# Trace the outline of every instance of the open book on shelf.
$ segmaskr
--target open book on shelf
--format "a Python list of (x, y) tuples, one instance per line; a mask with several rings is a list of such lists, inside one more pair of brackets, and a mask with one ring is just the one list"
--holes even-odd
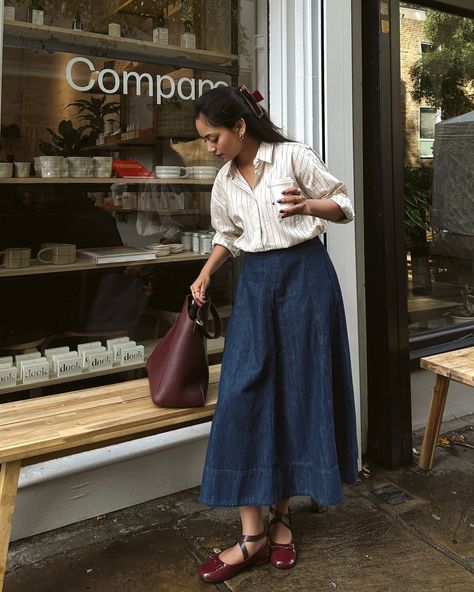
[(134, 261), (154, 260), (156, 256), (154, 252), (150, 250), (127, 246), (117, 246), (115, 247), (90, 248), (84, 249), (79, 249), (77, 252), (82, 259), (91, 261), (98, 264), (115, 263)]

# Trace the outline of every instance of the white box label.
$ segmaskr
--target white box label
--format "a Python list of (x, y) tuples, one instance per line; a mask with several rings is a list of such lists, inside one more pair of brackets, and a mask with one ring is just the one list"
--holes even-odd
[(49, 364), (48, 360), (44, 359), (39, 361), (24, 362), (22, 368), (22, 382), (25, 384), (33, 383), (48, 380), (49, 378)]
[(128, 341), (124, 343), (118, 343), (112, 344), (112, 349), (114, 356), (114, 363), (120, 363), (120, 358), (122, 349), (125, 348), (129, 347), (133, 347), (137, 346), (135, 341)]
[(121, 365), (126, 365), (142, 363), (144, 362), (144, 346), (139, 344), (138, 346), (127, 348), (122, 348), (119, 361)]
[(99, 341), (94, 341), (96, 342), (91, 342), (78, 344), (77, 348), (77, 352), (81, 355), (83, 351), (90, 350), (94, 350), (103, 347), (101, 342)]
[(56, 361), (57, 365), (57, 378), (62, 377), (82, 374), (82, 363), (81, 359), (78, 355), (74, 358), (60, 359)]
[(94, 352), (88, 355), (87, 363), (87, 367), (89, 371), (97, 371), (105, 369), (109, 369), (113, 367), (113, 353), (110, 351), (105, 351), (101, 352)]
[(106, 345), (108, 350), (112, 350), (112, 346), (115, 344), (121, 344), (125, 343), (130, 342), (130, 338), (128, 337), (120, 337), (118, 338), (114, 338), (106, 340)]
[(48, 361), (52, 362), (52, 356), (54, 355), (68, 353), (70, 352), (70, 348), (67, 346), (64, 346), (60, 347), (45, 349), (44, 354)]
[(9, 387), (16, 386), (17, 374), (17, 368), (13, 367), (6, 368), (0, 369), (0, 389)]

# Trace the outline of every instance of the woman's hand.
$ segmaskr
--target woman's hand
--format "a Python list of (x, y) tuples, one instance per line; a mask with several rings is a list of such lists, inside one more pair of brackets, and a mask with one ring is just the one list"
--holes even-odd
[(282, 192), (282, 197), (278, 200), (277, 204), (292, 204), (291, 206), (284, 209), (280, 209), (281, 218), (284, 218), (296, 215), (308, 215), (309, 213), (307, 206), (306, 200), (302, 194), (301, 190), (297, 187), (289, 187)]
[(206, 302), (207, 296), (207, 290), (210, 284), (210, 276), (207, 275), (202, 273), (198, 277), (193, 283), (190, 288), (192, 296), (197, 303), (201, 306)]

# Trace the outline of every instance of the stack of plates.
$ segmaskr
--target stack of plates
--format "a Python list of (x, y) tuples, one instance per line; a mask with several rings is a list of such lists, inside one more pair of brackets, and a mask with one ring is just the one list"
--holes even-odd
[(184, 251), (184, 246), (180, 243), (174, 243), (168, 245), (170, 248), (170, 252), (171, 254), (175, 254), (180, 253)]
[(216, 176), (219, 169), (217, 167), (209, 166), (194, 166), (188, 168), (191, 177), (197, 180), (213, 180)]
[(156, 244), (151, 244), (146, 247), (149, 250), (155, 251), (154, 252), (157, 257), (161, 257), (169, 255), (171, 251), (170, 246), (169, 244), (164, 244), (154, 243)]

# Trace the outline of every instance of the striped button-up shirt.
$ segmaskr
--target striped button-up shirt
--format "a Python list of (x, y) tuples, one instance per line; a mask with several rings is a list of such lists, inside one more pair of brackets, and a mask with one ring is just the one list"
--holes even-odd
[(291, 177), (307, 199), (332, 199), (340, 206), (346, 217), (339, 222), (348, 222), (354, 219), (354, 212), (345, 185), (330, 174), (321, 159), (312, 148), (297, 142), (271, 143), (262, 142), (254, 160), (256, 180), (253, 190), (248, 184), (232, 160), (227, 162), (218, 173), (213, 187), (211, 199), (211, 223), (216, 232), (213, 243), (223, 245), (235, 256), (241, 249), (245, 252), (258, 252), (289, 247), (301, 243), (327, 231), (328, 221), (309, 215), (296, 215), (281, 219), (279, 212), (279, 204), (273, 204), (268, 186), (269, 182), (287, 177)]

